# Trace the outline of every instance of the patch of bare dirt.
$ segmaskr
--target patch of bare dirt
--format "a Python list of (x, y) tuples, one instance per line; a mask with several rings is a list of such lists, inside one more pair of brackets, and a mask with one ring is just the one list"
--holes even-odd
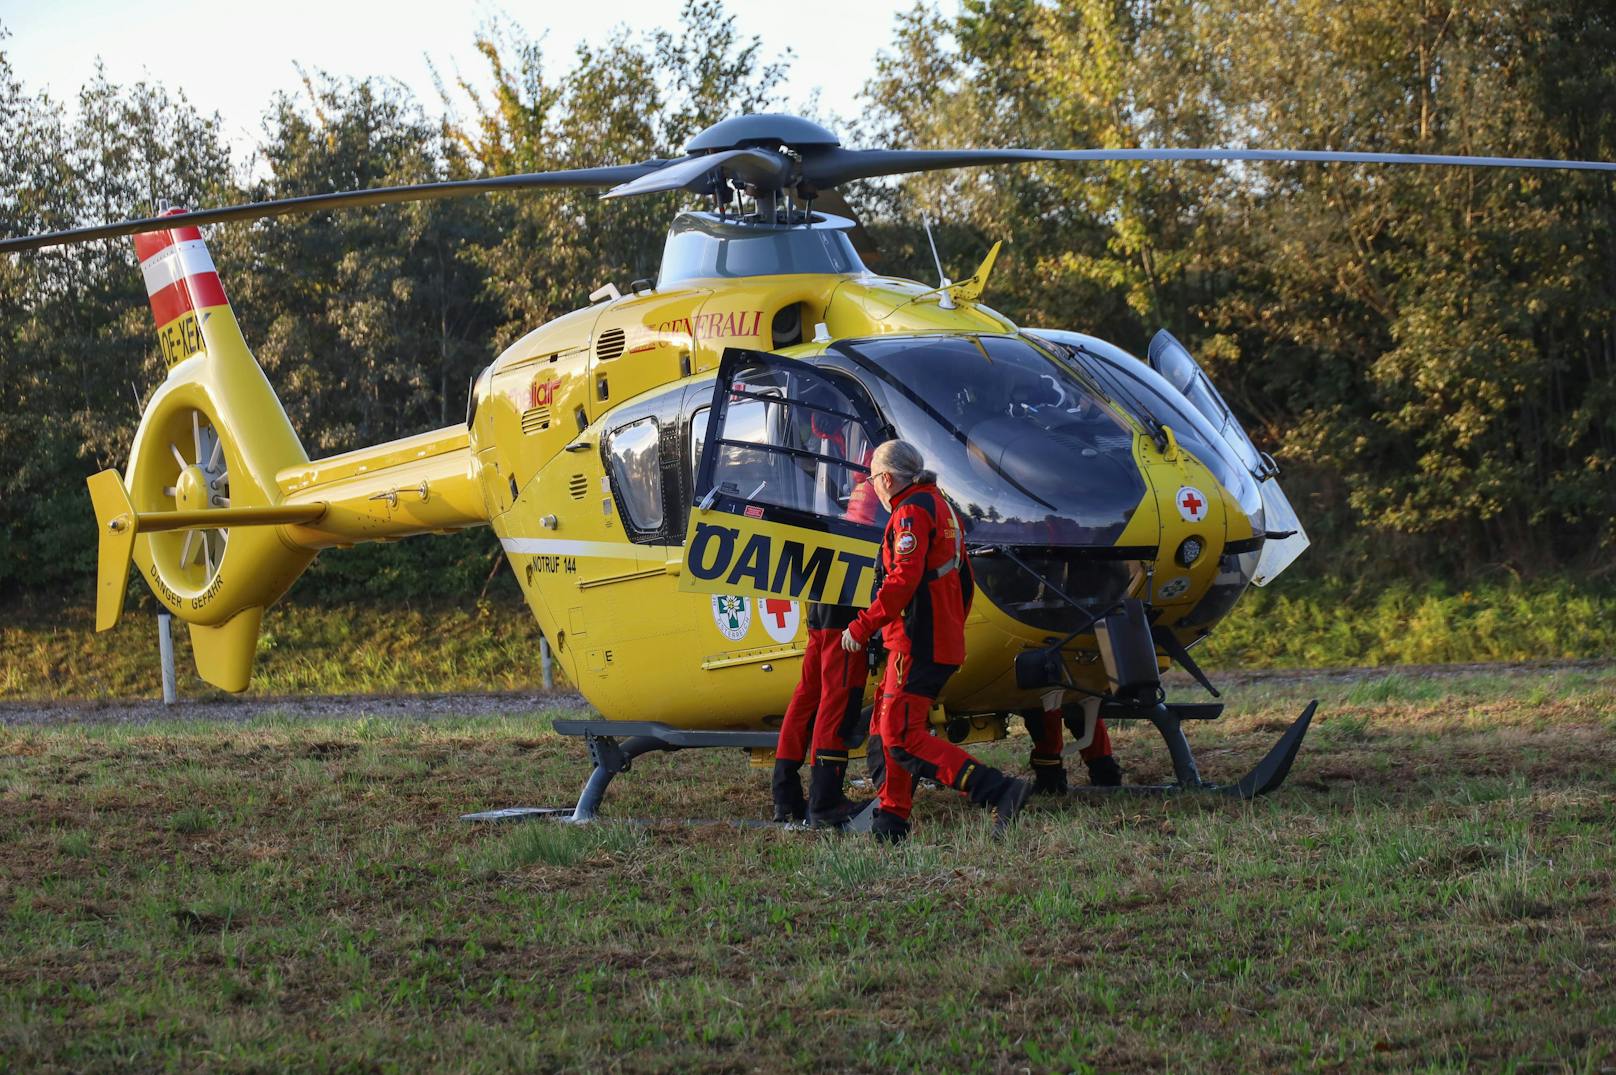
[(520, 715), (543, 709), (588, 709), (588, 703), (574, 691), (384, 695), (349, 695), (234, 698), (180, 701), (168, 706), (157, 700), (60, 700), (0, 703), (0, 726), (87, 724), (145, 724), (160, 721), (188, 720), (245, 723), (259, 718), (317, 719), (375, 717), (429, 720), (437, 718), (497, 715)]

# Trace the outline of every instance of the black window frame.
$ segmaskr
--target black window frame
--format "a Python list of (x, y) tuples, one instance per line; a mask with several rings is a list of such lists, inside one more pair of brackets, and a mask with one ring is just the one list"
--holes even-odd
[[(622, 406), (600, 442), (598, 453), (616, 511), (623, 524), (624, 533), (632, 543), (646, 545), (682, 545), (688, 509), (688, 481), (684, 475), (683, 452), (687, 389), (683, 385)], [(657, 431), (657, 451), (662, 521), (659, 527), (651, 529), (640, 528), (630, 512), (613, 468), (612, 443), (619, 432), (642, 422), (648, 418), (655, 419)]]
[[(750, 501), (746, 497), (712, 487), (719, 445), (792, 457), (814, 459), (849, 470), (869, 474), (869, 467), (806, 450), (711, 437), (713, 429), (722, 429), (732, 397), (762, 399), (790, 408), (817, 412), (857, 423), (872, 446), (895, 436), (890, 424), (879, 411), (869, 388), (847, 371), (808, 360), (785, 358), (777, 354), (729, 347), (723, 353), (708, 408), (707, 432), (692, 492), (692, 501), (722, 512), (830, 532), (845, 537), (878, 542), (885, 523), (868, 524), (771, 503)], [(761, 367), (789, 375), (811, 374), (836, 387), (844, 380), (858, 390), (849, 396), (854, 405), (854, 414), (784, 396), (733, 390), (736, 373), (741, 367)]]

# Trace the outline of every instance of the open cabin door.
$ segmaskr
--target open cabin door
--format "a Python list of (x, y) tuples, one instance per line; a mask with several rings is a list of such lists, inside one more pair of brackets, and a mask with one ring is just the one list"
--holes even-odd
[(710, 406), (693, 418), (692, 435), (702, 439), (685, 544), (680, 590), (862, 606), (872, 599), (880, 537), (887, 517), (867, 479), (873, 448), (889, 435), (865, 389), (848, 374), (763, 352), (729, 348), (723, 355)]
[(1272, 536), (1264, 542), (1252, 580), (1258, 586), (1268, 585), (1311, 544), (1292, 507), (1277, 483), (1278, 468), (1270, 456), (1257, 450), (1223, 398), (1185, 347), (1164, 328), (1152, 339), (1148, 352), (1148, 362), (1206, 418), (1232, 452), (1232, 460), (1250, 472), (1262, 497), (1264, 530)]

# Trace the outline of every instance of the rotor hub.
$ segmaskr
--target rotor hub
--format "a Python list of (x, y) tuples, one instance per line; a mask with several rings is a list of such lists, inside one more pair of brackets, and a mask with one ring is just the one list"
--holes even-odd
[(182, 470), (176, 482), (176, 503), (179, 510), (201, 510), (210, 507), (210, 485), (208, 476), (200, 465), (190, 464)]
[(693, 154), (756, 146), (773, 148), (784, 146), (796, 148), (819, 146), (839, 146), (837, 135), (820, 125), (799, 117), (783, 114), (749, 114), (728, 118), (703, 130), (688, 143), (686, 152)]
[[(172, 498), (173, 509), (190, 512), (231, 507), (229, 466), (224, 443), (212, 417), (199, 410), (189, 409), (170, 416), (168, 452), (177, 471), (172, 484), (162, 486), (162, 496)], [(188, 528), (181, 532), (153, 535), (154, 558), (161, 556), (165, 581), (174, 587), (205, 585), (216, 576), (228, 543), (229, 527)]]

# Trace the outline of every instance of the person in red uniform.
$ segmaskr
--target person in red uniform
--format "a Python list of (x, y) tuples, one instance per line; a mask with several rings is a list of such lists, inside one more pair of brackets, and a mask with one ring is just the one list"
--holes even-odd
[(859, 651), (880, 630), (889, 655), (875, 722), (885, 762), (879, 802), (871, 830), (879, 838), (896, 842), (908, 837), (914, 777), (925, 777), (961, 791), (974, 803), (993, 810), (997, 835), (1014, 820), (1030, 792), (1030, 785), (982, 763), (959, 747), (930, 734), (929, 712), (943, 685), (965, 659), (964, 621), (975, 590), (959, 520), (939, 490), (918, 449), (902, 440), (885, 441), (872, 456), (869, 483), (891, 514), (882, 541), (883, 580), (874, 600), (842, 634), (842, 647), (849, 652)]
[[(777, 744), (773, 779), (774, 821), (781, 822), (805, 821), (817, 827), (842, 825), (864, 805), (847, 800), (843, 790), (848, 757), (847, 739), (858, 724), (869, 667), (863, 654), (845, 651), (838, 643), (843, 630), (858, 616), (856, 607), (811, 603), (808, 607), (808, 638), (800, 679), (784, 715)], [(805, 800), (799, 773), (812, 745), (809, 791)]]
[[(846, 799), (844, 788), (848, 756), (848, 739), (858, 725), (869, 668), (864, 654), (843, 650), (839, 637), (858, 615), (858, 608), (812, 603), (808, 605), (808, 640), (799, 681), (781, 723), (772, 783), (775, 822), (805, 821), (817, 827), (832, 827), (845, 823), (865, 805)], [(856, 477), (843, 518), (871, 525), (877, 520), (877, 496), (862, 473)], [(827, 452), (846, 455), (846, 433), (839, 427), (823, 429), (816, 414), (812, 432), (826, 442)], [(812, 756), (808, 796), (804, 796), (799, 772), (811, 746)], [(869, 448), (865, 447), (861, 464), (869, 465)]]
[[(1068, 777), (1064, 766), (1062, 724), (1064, 718), (1075, 739), (1080, 739), (1083, 729), (1081, 708), (1073, 706), (1069, 713), (1060, 708), (1048, 709), (1029, 709), (1021, 712), (1029, 734), (1033, 740), (1030, 761), (1034, 778), (1034, 792), (1041, 794), (1064, 794), (1068, 789)], [(1079, 752), (1089, 771), (1090, 783), (1094, 786), (1120, 786), (1122, 774), (1114, 756), (1104, 720), (1096, 716), (1094, 738)]]

